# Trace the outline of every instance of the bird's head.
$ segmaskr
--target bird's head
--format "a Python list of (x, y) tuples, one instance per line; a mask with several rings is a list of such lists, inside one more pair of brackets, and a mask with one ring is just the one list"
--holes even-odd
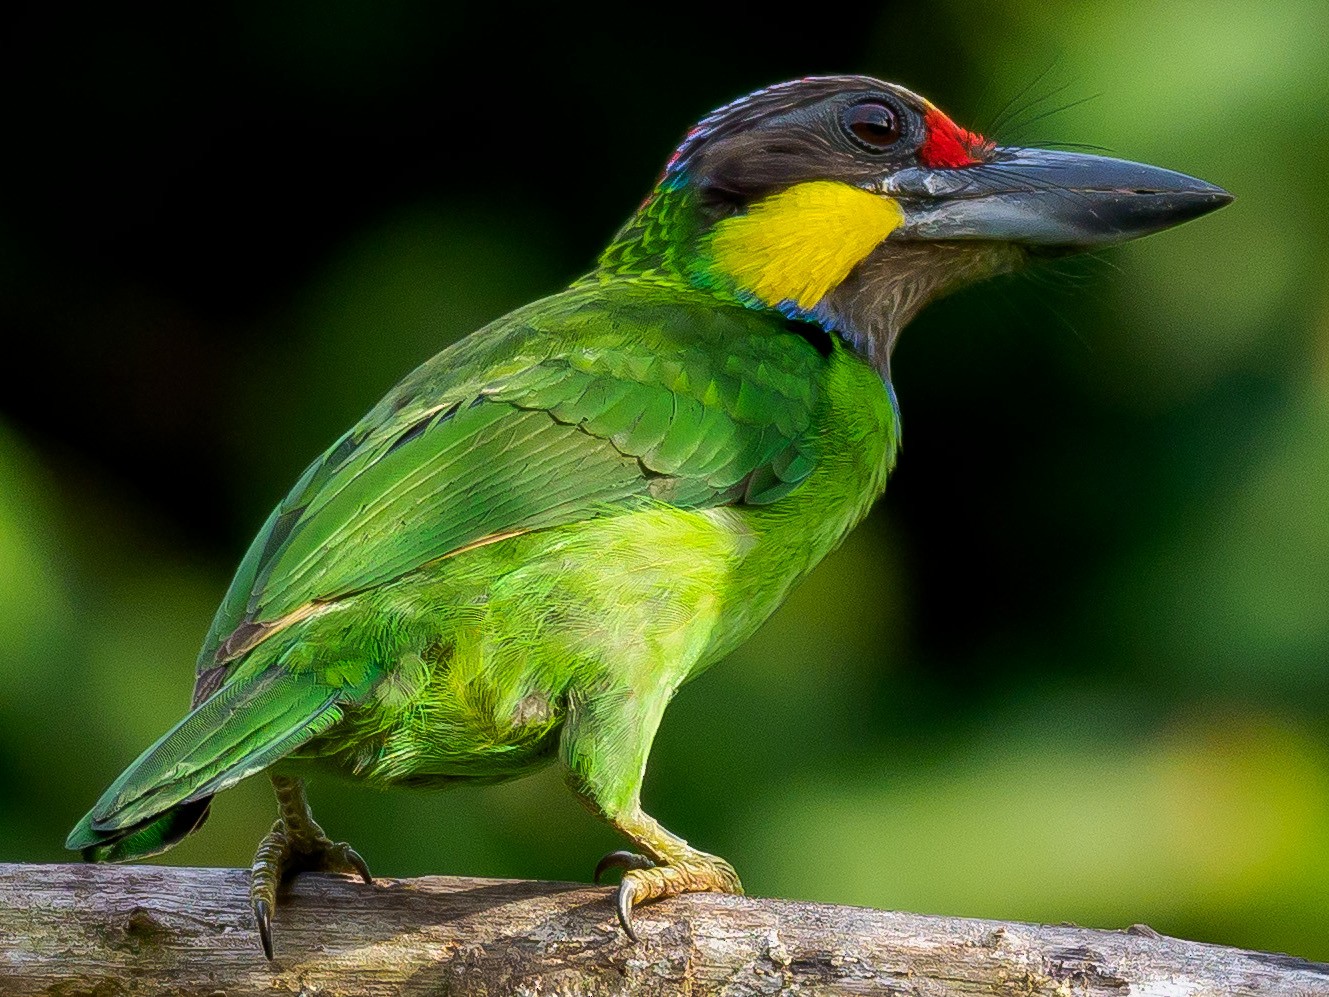
[(1074, 252), (1139, 237), (1199, 216), (1231, 201), (1231, 194), (1209, 183), (1157, 167), (1080, 153), (1001, 147), (959, 126), (925, 99), (901, 87), (864, 76), (806, 78), (762, 89), (715, 111), (691, 130), (669, 162), (655, 190), (601, 258), (599, 274), (625, 273), (698, 287), (751, 307), (776, 309), (839, 333), (884, 367), (897, 332), (926, 302), (962, 284), (1017, 268), (1033, 254)]

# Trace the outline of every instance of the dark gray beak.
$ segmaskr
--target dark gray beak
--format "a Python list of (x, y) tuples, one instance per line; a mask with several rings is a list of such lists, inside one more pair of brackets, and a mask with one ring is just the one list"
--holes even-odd
[(906, 222), (891, 238), (911, 240), (978, 240), (1001, 241), (1048, 249), (1080, 250), (1112, 244), (1157, 232), (1205, 214), (1231, 202), (1234, 196), (1218, 186), (1177, 172), (1128, 161), (1088, 154), (1017, 148), (998, 148), (990, 162), (952, 169), (905, 168), (883, 179), (877, 189), (901, 203)]

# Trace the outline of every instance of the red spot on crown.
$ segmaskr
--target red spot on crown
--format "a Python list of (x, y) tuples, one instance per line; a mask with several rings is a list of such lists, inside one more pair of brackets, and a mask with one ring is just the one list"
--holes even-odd
[(939, 109), (931, 108), (925, 114), (926, 137), (918, 152), (919, 161), (928, 168), (957, 168), (974, 165), (983, 161), (993, 148), (993, 144), (977, 133), (961, 128)]

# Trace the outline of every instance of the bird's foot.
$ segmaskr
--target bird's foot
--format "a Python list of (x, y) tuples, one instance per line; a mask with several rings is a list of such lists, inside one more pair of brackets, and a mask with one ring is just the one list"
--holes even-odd
[(256, 919), (264, 952), (269, 961), (273, 959), (272, 914), (276, 906), (278, 889), (283, 881), (302, 871), (321, 871), (357, 875), (366, 883), (372, 883), (372, 876), (363, 858), (347, 842), (333, 842), (316, 823), (289, 822), (284, 818), (279, 818), (260, 844), (252, 867), (251, 884), (251, 906)]
[(626, 851), (615, 851), (603, 857), (596, 867), (594, 878), (598, 884), (603, 873), (611, 869), (624, 870), (617, 894), (617, 914), (624, 931), (633, 942), (638, 940), (632, 921), (632, 908), (638, 904), (691, 892), (717, 892), (742, 895), (744, 891), (738, 876), (730, 864), (717, 856), (690, 849), (687, 853), (666, 862), (656, 863), (646, 856)]

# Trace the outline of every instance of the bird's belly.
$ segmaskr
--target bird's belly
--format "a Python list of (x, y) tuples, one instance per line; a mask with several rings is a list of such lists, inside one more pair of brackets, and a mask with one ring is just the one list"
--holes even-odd
[(540, 693), (527, 693), (509, 712), (489, 707), (504, 702), (507, 690), (474, 688), (462, 696), (436, 696), (425, 709), (394, 724), (373, 753), (369, 776), (372, 781), (388, 785), (443, 786), (461, 781), (496, 782), (524, 775), (554, 758), (563, 717), (558, 705)]
[[(563, 720), (573, 705), (631, 689), (682, 684), (709, 647), (721, 615), (735, 610), (726, 592), (753, 541), (733, 515), (724, 510), (692, 511), (661, 506), (519, 537), (481, 547), (359, 597), (343, 611), (363, 622), (338, 621), (332, 612), (310, 623), (333, 634), (359, 633), (357, 653), (372, 656), (383, 676), (374, 691), (308, 751), (355, 777), (386, 784), (442, 784), (461, 779), (495, 781), (523, 774), (554, 757)], [(337, 653), (353, 653), (343, 636)]]
[(350, 712), (340, 727), (310, 746), (302, 755), (350, 776), (376, 784), (439, 787), (462, 781), (495, 782), (524, 775), (553, 759), (563, 719), (561, 705), (536, 691), (519, 698), (511, 710), (503, 710), (509, 691), (476, 684), (464, 690), (437, 692), (411, 709), (388, 716), (370, 706)]
[(468, 648), (450, 642), (429, 644), (424, 654), (407, 654), (388, 675), (372, 700), (353, 709), (327, 740), (334, 750), (325, 753), (317, 742), (312, 750), (347, 774), (385, 785), (442, 786), (461, 781), (495, 782), (523, 775), (553, 759), (563, 718), (563, 702), (556, 690), (541, 686), (538, 674), (524, 670), (485, 669)]

